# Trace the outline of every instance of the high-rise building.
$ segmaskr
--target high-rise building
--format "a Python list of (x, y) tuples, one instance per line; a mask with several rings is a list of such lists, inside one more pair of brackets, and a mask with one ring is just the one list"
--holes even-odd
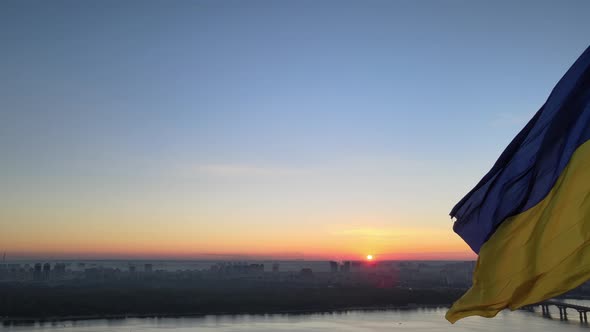
[(53, 277), (53, 279), (62, 279), (65, 275), (66, 269), (66, 265), (63, 263), (56, 263), (54, 266), (52, 275)]
[(43, 269), (42, 278), (44, 280), (49, 280), (50, 278), (51, 271), (51, 267), (50, 263), (46, 263), (43, 265)]
[(8, 277), (8, 269), (6, 264), (1, 264), (0, 262), (0, 280), (9, 278)]
[(300, 271), (300, 275), (305, 278), (313, 278), (313, 272), (311, 268), (302, 268)]
[(36, 263), (34, 266), (33, 279), (36, 280), (41, 280), (42, 278), (42, 264), (40, 263)]
[(351, 264), (351, 262), (349, 261), (345, 261), (341, 267), (341, 271), (345, 273), (346, 273), (350, 272)]
[(147, 273), (152, 273), (153, 271), (153, 264), (148, 263), (144, 265), (144, 272)]
[(274, 273), (278, 273), (279, 271), (279, 263), (274, 263), (272, 266), (272, 272)]
[(337, 273), (338, 271), (338, 263), (334, 261), (330, 261), (329, 263), (330, 265), (330, 269), (331, 273)]

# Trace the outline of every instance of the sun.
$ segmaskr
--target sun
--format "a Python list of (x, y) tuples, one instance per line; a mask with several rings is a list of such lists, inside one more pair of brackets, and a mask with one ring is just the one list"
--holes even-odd
[(373, 260), (373, 255), (370, 254), (366, 256), (366, 259), (369, 261)]

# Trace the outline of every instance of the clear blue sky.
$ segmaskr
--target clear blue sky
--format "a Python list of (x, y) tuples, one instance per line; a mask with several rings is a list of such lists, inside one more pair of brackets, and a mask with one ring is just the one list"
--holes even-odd
[[(590, 43), (589, 1), (188, 1), (1, 1), (0, 8), (0, 242), (14, 255), (133, 252), (153, 254), (154, 243), (168, 256), (196, 255), (204, 253), (237, 253), (338, 256), (371, 251), (385, 256), (401, 252), (469, 252), (452, 231), (448, 211), (486, 173), (505, 146), (545, 100), (556, 82)], [(420, 232), (441, 240), (430, 247), (416, 247)], [(293, 240), (279, 240), (291, 233)]]

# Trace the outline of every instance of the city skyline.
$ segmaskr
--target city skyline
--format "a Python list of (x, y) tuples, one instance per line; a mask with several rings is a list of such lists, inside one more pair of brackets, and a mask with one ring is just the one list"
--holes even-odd
[(73, 0), (31, 5), (20, 2), (0, 3), (0, 34), (4, 40), (0, 63), (0, 171), (0, 253), (6, 252), (7, 259), (91, 259), (201, 259), (209, 257), (247, 257), (271, 259), (360, 260), (371, 254), (378, 260), (469, 260), (477, 257), (453, 231), (449, 211), (491, 167), (504, 148), (545, 101), (553, 87), (589, 43), (588, 1), (572, 1), (568, 7), (550, 1), (481, 3), (455, 2), (300, 2), (236, 2), (210, 1), (176, 2), (168, 7), (160, 2), (104, 2), (82, 7)]

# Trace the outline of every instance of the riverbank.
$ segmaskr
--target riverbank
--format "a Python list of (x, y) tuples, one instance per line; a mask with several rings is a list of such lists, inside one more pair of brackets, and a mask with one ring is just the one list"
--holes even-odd
[(212, 315), (271, 314), (299, 314), (359, 310), (403, 310), (447, 306), (459, 297), (465, 290), (453, 289), (422, 289), (392, 288), (388, 289), (353, 287), (331, 288), (283, 288), (279, 287), (267, 288), (254, 287), (248, 288), (233, 287), (219, 288), (194, 288), (123, 287), (99, 285), (94, 287), (53, 287), (23, 286), (16, 288), (0, 289), (2, 296), (0, 300), (0, 322), (25, 322), (92, 319), (120, 319), (132, 317), (179, 317)]

